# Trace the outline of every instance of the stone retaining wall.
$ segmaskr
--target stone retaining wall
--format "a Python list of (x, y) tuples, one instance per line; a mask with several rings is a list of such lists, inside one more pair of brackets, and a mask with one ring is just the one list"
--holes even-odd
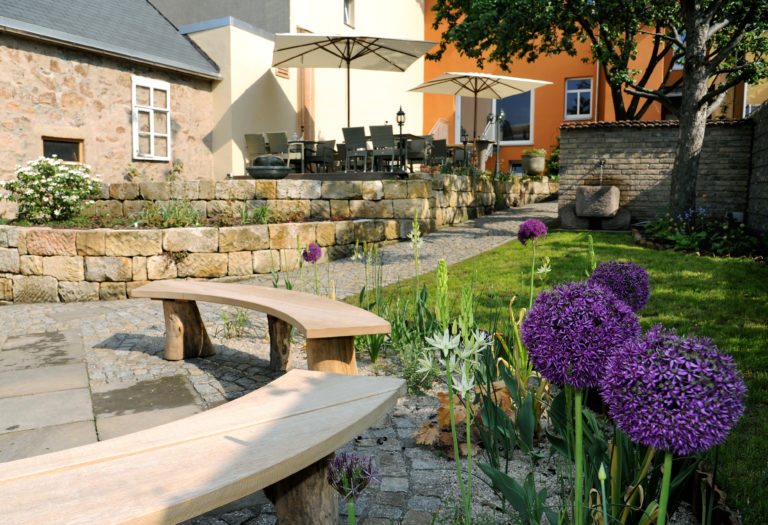
[(100, 212), (121, 216), (134, 212), (153, 200), (162, 202), (173, 197), (183, 197), (211, 217), (224, 214), (239, 215), (239, 207), (267, 204), (273, 209), (299, 210), (307, 222), (238, 226), (159, 229), (104, 229), (82, 230), (35, 227), (0, 226), (0, 302), (64, 302), (129, 298), (136, 287), (157, 279), (243, 277), (257, 273), (296, 269), (299, 259), (299, 247), (314, 242), (322, 248), (322, 261), (348, 256), (357, 242), (377, 243), (407, 238), (414, 215), (418, 212), (421, 230), (425, 232), (489, 213), (495, 208), (542, 200), (558, 187), (546, 181), (496, 183), (497, 188), (506, 192), (497, 200), (493, 185), (489, 180), (443, 175), (405, 181), (326, 181), (290, 180), (272, 181), (242, 180), (211, 183), (196, 181), (169, 183), (115, 184), (105, 186), (103, 199), (96, 203)]
[[(669, 207), (670, 174), (674, 161), (678, 130), (677, 121), (645, 122), (640, 120), (608, 123), (571, 123), (561, 126), (561, 157), (560, 188), (558, 206), (560, 210), (574, 204), (576, 187), (580, 185), (600, 185), (600, 159), (604, 160), (602, 185), (617, 185), (621, 191), (620, 205), (630, 211), (634, 220), (651, 219)], [(734, 211), (743, 212), (747, 211), (748, 187), (752, 149), (752, 120), (716, 121), (708, 123), (700, 161), (697, 185), (696, 207), (708, 207), (712, 213), (721, 214)]]

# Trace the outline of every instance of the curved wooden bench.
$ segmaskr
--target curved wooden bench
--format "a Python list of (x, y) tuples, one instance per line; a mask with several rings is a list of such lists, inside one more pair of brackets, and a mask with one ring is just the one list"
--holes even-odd
[(348, 304), (296, 291), (232, 283), (172, 280), (168, 281), (155, 281), (134, 290), (133, 296), (163, 300), (166, 328), (166, 341), (165, 358), (171, 360), (212, 355), (214, 351), (195, 301), (211, 302), (256, 310), (267, 314), (270, 339), (270, 368), (283, 371), (288, 367), (290, 350), (289, 324), (295, 326), (305, 334), (307, 341), (308, 369), (353, 374), (356, 370), (354, 351), (354, 336), (359, 335), (389, 333), (391, 328), (387, 321), (372, 313)]
[(339, 499), (324, 480), (325, 458), (381, 418), (403, 392), (404, 380), (395, 378), (351, 376), (295, 369), (257, 391), (203, 413), (143, 431), (71, 449), (0, 464), (0, 521), (5, 525), (58, 524), (179, 523), (264, 488), (276, 506), (279, 523), (337, 523)]

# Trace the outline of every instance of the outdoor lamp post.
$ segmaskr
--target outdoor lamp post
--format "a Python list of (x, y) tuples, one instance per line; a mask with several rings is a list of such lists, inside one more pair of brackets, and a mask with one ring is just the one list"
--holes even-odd
[(495, 138), (496, 140), (496, 162), (495, 173), (497, 177), (500, 170), (500, 130), (501, 124), (505, 118), (505, 114), (503, 109), (502, 109), (495, 118), (496, 128)]
[(399, 151), (400, 169), (401, 172), (405, 171), (405, 144), (403, 140), (403, 126), (405, 122), (405, 113), (401, 106), (396, 115), (396, 121), (399, 127), (399, 140), (398, 147)]
[(461, 140), (463, 145), (464, 159), (464, 167), (468, 166), (467, 157), (467, 152), (466, 147), (468, 140), (468, 135), (466, 131), (467, 130), (463, 130), (461, 136)]

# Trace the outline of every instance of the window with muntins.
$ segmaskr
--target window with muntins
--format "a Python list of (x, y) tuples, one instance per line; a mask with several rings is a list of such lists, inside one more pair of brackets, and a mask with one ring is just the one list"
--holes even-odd
[(578, 79), (566, 79), (565, 104), (565, 119), (570, 119), (574, 120), (591, 118), (592, 78), (582, 78)]
[(132, 80), (132, 116), (133, 138), (133, 158), (137, 160), (169, 160), (171, 155), (170, 132), (170, 83), (143, 77), (134, 76)]
[(343, 23), (351, 27), (354, 27), (355, 8), (354, 4), (354, 0), (344, 0), (344, 16)]

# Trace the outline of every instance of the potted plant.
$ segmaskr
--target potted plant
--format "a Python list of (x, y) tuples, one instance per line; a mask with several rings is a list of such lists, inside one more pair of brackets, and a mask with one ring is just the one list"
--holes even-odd
[(524, 173), (528, 176), (537, 176), (543, 173), (545, 168), (546, 154), (546, 149), (531, 148), (524, 151), (522, 155), (522, 168)]

